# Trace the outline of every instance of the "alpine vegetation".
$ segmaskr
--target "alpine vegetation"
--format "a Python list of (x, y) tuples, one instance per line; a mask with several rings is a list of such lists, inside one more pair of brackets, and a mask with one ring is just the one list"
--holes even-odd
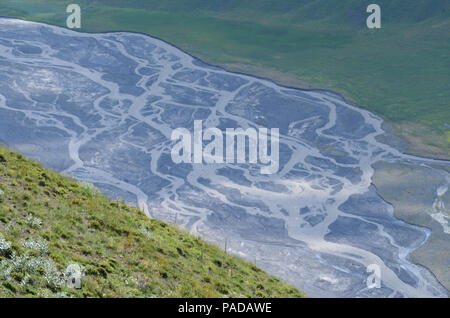
[[(57, 268), (53, 260), (49, 255), (48, 244), (45, 240), (39, 237), (26, 239), (22, 244), (22, 248), (18, 251), (12, 249), (12, 243), (6, 241), (0, 232), (0, 255), (2, 259), (0, 263), (0, 276), (3, 281), (3, 285), (11, 290), (21, 293), (41, 285), (46, 285), (54, 291), (60, 291), (65, 285), (66, 277)], [(20, 283), (13, 286), (12, 281), (17, 281)]]
[(0, 147), (0, 297), (281, 297), (300, 297), (304, 295), (297, 290), (283, 283), (253, 265), (235, 257), (226, 254), (218, 248), (184, 231), (157, 220), (148, 218), (143, 212), (118, 201), (110, 201), (91, 184), (81, 183), (44, 169), (40, 164), (27, 160), (21, 155)]
[(7, 242), (4, 238), (1, 232), (0, 235), (0, 255), (2, 255), (6, 253), (10, 249), (11, 245), (11, 243)]

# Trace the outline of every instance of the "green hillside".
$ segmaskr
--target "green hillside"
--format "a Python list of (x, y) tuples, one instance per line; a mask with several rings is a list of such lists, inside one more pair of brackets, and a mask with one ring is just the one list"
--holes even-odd
[[(302, 293), (270, 276), (255, 266), (235, 257), (227, 255), (217, 247), (206, 243), (184, 231), (148, 217), (138, 210), (119, 202), (111, 202), (88, 184), (82, 184), (53, 172), (43, 169), (39, 164), (0, 146), (0, 297), (53, 297), (57, 296), (80, 297), (304, 297)], [(83, 267), (83, 275), (81, 289), (70, 289), (64, 281), (64, 272), (71, 263)]]
[[(382, 13), (382, 29), (368, 30), (365, 25), (366, 6), (374, 1), (351, 0), (347, 1), (329, 0), (145, 0), (79, 0), (82, 10), (82, 31), (100, 31), (123, 30), (144, 32), (162, 38), (207, 61), (234, 70), (271, 78), (283, 84), (306, 88), (326, 88), (339, 92), (354, 102), (380, 115), (393, 125), (394, 129), (409, 144), (409, 151), (423, 155), (450, 158), (450, 57), (450, 0), (378, 0)], [(72, 1), (45, 0), (22, 0), (18, 1), (2, 0), (0, 4), (0, 14), (65, 26), (66, 17), (65, 8)]]

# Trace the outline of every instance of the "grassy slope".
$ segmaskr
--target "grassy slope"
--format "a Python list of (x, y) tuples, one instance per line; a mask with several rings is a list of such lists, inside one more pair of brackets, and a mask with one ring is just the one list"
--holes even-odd
[[(303, 297), (301, 293), (270, 276), (253, 265), (226, 254), (217, 248), (181, 230), (145, 216), (142, 212), (118, 202), (112, 202), (94, 190), (80, 186), (77, 182), (42, 168), (40, 164), (27, 160), (21, 155), (10, 151), (0, 146), (0, 297), (19, 296), (54, 296), (65, 292), (67, 296), (118, 297), (138, 296), (149, 297), (220, 297), (225, 296), (238, 297), (242, 296), (265, 297)], [(84, 267), (86, 275), (81, 289), (72, 289), (56, 284), (54, 276), (63, 271), (72, 262)], [(22, 245), (30, 240), (47, 242), (49, 250)], [(39, 266), (32, 268), (32, 260), (42, 262)], [(11, 243), (11, 247), (5, 250), (5, 241)], [(49, 261), (55, 268), (48, 270)]]
[[(347, 1), (293, 0), (231, 0), (227, 1), (175, 0), (100, 0), (92, 1), (78, 0), (82, 7), (83, 31), (129, 30), (145, 32), (162, 38), (209, 62), (222, 65), (230, 69), (270, 77), (284, 84), (302, 87), (315, 87), (331, 89), (341, 93), (355, 102), (377, 113), (392, 123), (398, 132), (409, 140), (412, 152), (450, 158), (450, 87), (449, 57), (450, 47), (450, 11), (449, 2), (445, 0), (378, 0), (382, 10), (382, 30), (368, 30), (365, 26), (365, 8), (371, 1), (351, 0)], [(0, 2), (0, 14), (64, 25), (66, 17), (65, 8), (67, 1), (49, 0), (27, 0), (15, 1), (5, 0)]]

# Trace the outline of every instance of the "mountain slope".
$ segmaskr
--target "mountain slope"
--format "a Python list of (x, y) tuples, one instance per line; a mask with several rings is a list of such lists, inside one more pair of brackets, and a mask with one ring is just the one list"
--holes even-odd
[[(0, 297), (45, 296), (106, 297), (220, 297), (304, 297), (302, 293), (270, 276), (253, 265), (226, 254), (218, 248), (204, 242), (177, 228), (147, 217), (140, 211), (119, 202), (111, 202), (94, 188), (44, 169), (39, 164), (0, 146)], [(84, 273), (81, 289), (70, 289), (62, 279), (62, 274), (69, 264), (76, 264), (82, 267)]]

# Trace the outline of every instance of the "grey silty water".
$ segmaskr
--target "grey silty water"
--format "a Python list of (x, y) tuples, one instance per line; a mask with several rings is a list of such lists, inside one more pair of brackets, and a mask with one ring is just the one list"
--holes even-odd
[[(371, 183), (374, 162), (385, 161), (433, 167), (437, 164), (449, 166), (448, 162), (405, 155), (375, 138), (383, 132), (381, 119), (367, 111), (350, 106), (339, 95), (324, 91), (304, 91), (280, 86), (268, 80), (230, 72), (208, 65), (165, 42), (145, 35), (121, 32), (100, 34), (79, 33), (58, 27), (12, 19), (0, 18), (0, 141), (66, 175), (92, 183), (112, 198), (120, 197), (142, 209), (148, 216), (173, 221), (206, 239), (222, 246), (227, 241), (227, 251), (245, 258), (313, 296), (364, 297), (447, 297), (447, 292), (427, 269), (409, 262), (408, 255), (427, 240), (430, 234), (428, 230), (401, 222), (393, 216), (393, 208), (380, 197)], [(204, 127), (232, 128), (267, 127), (280, 129), (280, 167), (277, 174), (261, 175), (258, 164), (174, 164), (169, 154), (174, 143), (170, 138), (173, 128), (184, 127), (192, 131), (194, 120), (202, 120)], [(381, 270), (382, 288), (368, 289), (366, 266), (377, 264)], [(407, 239), (400, 240), (386, 228), (394, 228), (396, 233), (407, 233)]]

